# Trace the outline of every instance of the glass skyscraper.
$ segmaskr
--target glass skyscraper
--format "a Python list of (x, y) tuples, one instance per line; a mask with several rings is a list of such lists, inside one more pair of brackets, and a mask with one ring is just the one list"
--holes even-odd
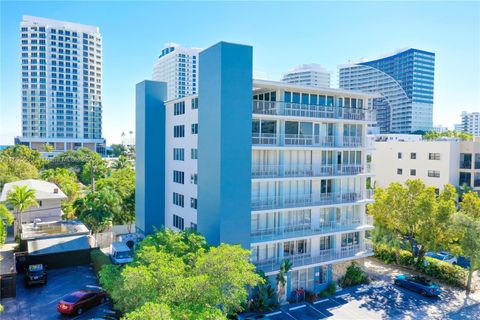
[(373, 106), (376, 111), (377, 121), (381, 133), (410, 133), (419, 130), (430, 130), (433, 126), (433, 103), (435, 54), (430, 52), (416, 49), (406, 49), (389, 56), (375, 60), (344, 65), (339, 68), (340, 88), (377, 93), (381, 96), (373, 101)]
[(53, 147), (55, 152), (77, 149), (83, 147), (102, 153), (105, 146), (105, 141), (102, 137), (102, 39), (98, 27), (23, 15), (21, 26), (22, 112), (22, 137), (16, 137), (16, 143), (24, 144), (40, 151), (44, 151), (44, 145), (49, 144)]

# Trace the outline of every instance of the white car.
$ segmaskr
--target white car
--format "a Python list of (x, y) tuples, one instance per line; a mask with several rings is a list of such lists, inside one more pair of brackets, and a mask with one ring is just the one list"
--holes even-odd
[(453, 265), (457, 265), (457, 258), (449, 253), (449, 252), (444, 251), (440, 251), (441, 252), (428, 252), (424, 255), (431, 258), (439, 260)]

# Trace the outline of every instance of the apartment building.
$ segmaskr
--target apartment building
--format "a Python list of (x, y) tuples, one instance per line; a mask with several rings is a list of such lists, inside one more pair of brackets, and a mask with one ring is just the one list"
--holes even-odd
[(153, 67), (152, 79), (156, 81), (167, 82), (167, 94), (169, 100), (183, 97), (193, 95), (198, 93), (198, 56), (201, 49), (197, 48), (191, 48), (183, 47), (178, 44), (172, 43), (167, 43), (158, 58)]
[(286, 293), (299, 288), (319, 291), (343, 273), (347, 262), (372, 255), (371, 245), (366, 238), (366, 231), (373, 229), (372, 219), (365, 214), (365, 205), (371, 201), (371, 190), (366, 190), (367, 182), (373, 174), (367, 159), (368, 148), (366, 136), (367, 127), (371, 122), (371, 110), (367, 108), (371, 95), (359, 92), (327, 88), (318, 88), (272, 81), (252, 80), (252, 47), (221, 42), (200, 53), (200, 81), (199, 94), (167, 101), (167, 86), (165, 82), (145, 81), (137, 85), (137, 223), (137, 230), (148, 233), (163, 225), (178, 230), (189, 228), (196, 229), (204, 235), (209, 243), (216, 245), (223, 243), (239, 244), (252, 251), (251, 261), (274, 281), (282, 260), (288, 259), (294, 263), (288, 279)]
[(475, 137), (473, 141), (462, 141), (455, 139), (444, 139), (436, 141), (404, 141), (380, 140), (375, 142), (375, 147), (372, 156), (372, 161), (376, 175), (376, 186), (385, 187), (394, 182), (404, 182), (409, 179), (420, 179), (428, 185), (441, 189), (447, 183), (458, 187), (465, 184), (480, 193), (480, 137)]
[(105, 140), (102, 136), (102, 38), (98, 27), (29, 16), (23, 16), (20, 28), (21, 33), (22, 115), (22, 136), (15, 138), (15, 144), (23, 144), (40, 151), (44, 151), (44, 145), (49, 143), (54, 149), (54, 153), (85, 147), (100, 153), (105, 152)]
[(319, 87), (330, 87), (331, 83), (331, 76), (330, 72), (318, 64), (301, 64), (296, 67), (292, 70), (284, 74), (281, 81), (289, 83), (303, 85)]
[(434, 70), (435, 66), (435, 54), (430, 52), (416, 49), (399, 50), (391, 55), (386, 56), (376, 60), (347, 64), (339, 67), (339, 84), (340, 88), (378, 93), (382, 96), (373, 100), (373, 106), (376, 113), (377, 124), (380, 128), (380, 133), (410, 133), (420, 130), (428, 131), (432, 129), (433, 121)]
[(480, 112), (473, 112), (469, 113), (465, 111), (461, 113), (461, 131), (471, 134), (475, 136), (480, 136)]

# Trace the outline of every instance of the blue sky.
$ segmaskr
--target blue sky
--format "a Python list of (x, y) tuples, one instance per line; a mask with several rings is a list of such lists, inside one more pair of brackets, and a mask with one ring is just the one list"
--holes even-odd
[(461, 110), (480, 111), (480, 2), (306, 2), (302, 3), (284, 2), (82, 2), (9, 2), (1, 1), (1, 51), (0, 144), (12, 144), (14, 135), (21, 135), (20, 108), (20, 45), (19, 24), (24, 14), (99, 26), (103, 37), (104, 51), (103, 98), (103, 133), (109, 143), (118, 143), (122, 131), (134, 130), (134, 108), (135, 84), (150, 77), (153, 64), (165, 42), (175, 42), (186, 46), (207, 47), (221, 40), (252, 45), (254, 49), (254, 72), (276, 81), (282, 73), (301, 63), (319, 63), (337, 75), (337, 65), (362, 58), (374, 58), (398, 48), (411, 47), (436, 52), (434, 111), (434, 123), (448, 125), (458, 122)]

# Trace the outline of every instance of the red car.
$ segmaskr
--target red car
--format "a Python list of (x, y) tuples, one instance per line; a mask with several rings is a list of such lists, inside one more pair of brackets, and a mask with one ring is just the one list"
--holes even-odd
[(77, 314), (78, 315), (82, 313), (86, 310), (93, 307), (103, 303), (106, 301), (106, 294), (104, 291), (86, 290), (79, 290), (63, 297), (57, 304), (57, 310), (59, 313), (71, 315)]

